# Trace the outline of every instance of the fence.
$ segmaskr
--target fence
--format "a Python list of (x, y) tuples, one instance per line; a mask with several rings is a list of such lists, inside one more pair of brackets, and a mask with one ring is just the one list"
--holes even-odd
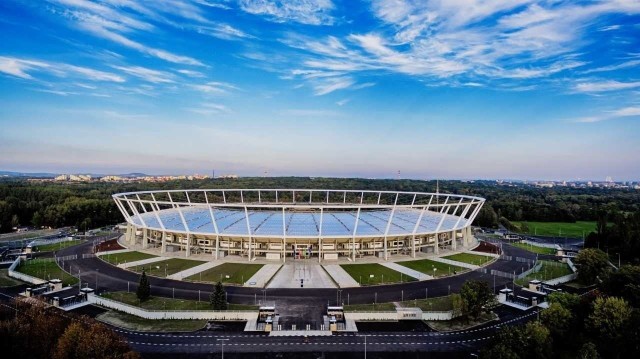
[(556, 249), (559, 247), (557, 244), (549, 243), (543, 243), (532, 241), (526, 240), (522, 240), (521, 243), (524, 243), (533, 246), (545, 248), (549, 248)]
[(351, 312), (345, 312), (344, 314), (345, 320), (362, 321), (387, 321), (410, 320), (450, 320), (454, 318), (454, 311), (423, 311), (418, 308), (408, 308), (404, 310), (402, 309), (395, 311), (373, 311)]
[(37, 278), (14, 270), (20, 265), (21, 259), (18, 257), (12, 264), (8, 269), (8, 273), (9, 277), (13, 278), (29, 283), (38, 285), (40, 284), (47, 283), (47, 281), (39, 278)]
[(233, 321), (243, 321), (257, 318), (258, 312), (256, 311), (203, 311), (171, 311), (149, 310), (144, 309), (109, 299), (98, 296), (90, 292), (87, 297), (89, 303), (116, 310), (143, 318), (148, 319), (160, 320), (165, 319), (199, 319), (210, 320)]
[(519, 279), (523, 278), (532, 273), (536, 272), (540, 270), (542, 266), (542, 262), (539, 262), (536, 264), (531, 268), (517, 275), (517, 279)]

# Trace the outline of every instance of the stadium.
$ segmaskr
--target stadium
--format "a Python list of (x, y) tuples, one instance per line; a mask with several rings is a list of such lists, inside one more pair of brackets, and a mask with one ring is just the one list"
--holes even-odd
[(210, 254), (214, 260), (229, 256), (238, 256), (250, 261), (257, 259), (286, 262), (287, 258), (314, 257), (320, 262), (346, 260), (355, 262), (367, 257), (387, 260), (390, 255), (405, 255), (415, 257), (417, 252), (438, 254), (441, 249), (463, 249), (472, 243), (471, 224), (485, 202), (483, 198), (463, 195), (438, 193), (317, 189), (190, 189), (180, 190), (131, 192), (115, 194), (113, 198), (128, 223), (125, 239), (128, 243), (140, 243), (145, 249), (157, 249), (162, 254), (170, 252), (182, 254), (187, 257), (193, 254)]

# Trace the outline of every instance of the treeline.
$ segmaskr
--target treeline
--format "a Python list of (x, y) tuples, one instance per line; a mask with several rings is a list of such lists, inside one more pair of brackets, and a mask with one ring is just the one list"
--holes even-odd
[(622, 259), (631, 259), (636, 263), (640, 262), (640, 211), (628, 213), (616, 210), (608, 212), (601, 212), (598, 217), (596, 227), (596, 231), (590, 233), (585, 240), (585, 247), (595, 248), (599, 248), (609, 253), (614, 260), (618, 253)]
[(624, 266), (618, 271), (608, 271), (607, 275), (600, 275), (602, 282), (599, 289), (582, 296), (560, 292), (553, 293), (549, 297), (550, 307), (540, 313), (538, 321), (533, 321), (524, 326), (505, 326), (494, 339), (481, 353), (480, 358), (505, 359), (528, 359), (567, 358), (593, 359), (602, 358), (632, 358), (640, 356), (640, 266)]
[(11, 306), (4, 305), (0, 306), (0, 351), (9, 357), (18, 359), (23, 358), (63, 359), (86, 358), (136, 359), (140, 357), (138, 353), (132, 351), (126, 342), (113, 331), (104, 325), (84, 317), (61, 316), (57, 308), (45, 308), (39, 305), (33, 305), (15, 301)]
[[(297, 188), (346, 189), (436, 192), (436, 181), (404, 180), (384, 180), (336, 178), (275, 177), (271, 178), (254, 177), (250, 178), (183, 181), (159, 183), (32, 183), (22, 180), (10, 180), (0, 181), (0, 233), (10, 232), (11, 228), (19, 225), (48, 226), (57, 227), (71, 225), (80, 228), (96, 227), (121, 222), (122, 217), (110, 196), (119, 192), (160, 189), (216, 188)], [(602, 213), (620, 212), (624, 214), (637, 213), (640, 208), (640, 190), (606, 189), (538, 188), (521, 185), (508, 186), (498, 185), (493, 181), (439, 181), (439, 192), (482, 196), (488, 200), (476, 220), (476, 224), (487, 227), (496, 227), (509, 221), (556, 221), (573, 222), (577, 220), (597, 220)]]

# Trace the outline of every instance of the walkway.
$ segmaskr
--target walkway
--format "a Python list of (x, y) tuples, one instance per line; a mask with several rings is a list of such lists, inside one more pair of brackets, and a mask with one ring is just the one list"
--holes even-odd
[(329, 275), (321, 266), (314, 262), (312, 263), (308, 263), (304, 260), (297, 260), (285, 263), (267, 286), (267, 288), (301, 288), (301, 280), (303, 280), (304, 288), (336, 288), (336, 285)]
[(352, 277), (339, 265), (323, 265), (324, 268), (338, 285), (338, 287), (342, 288), (349, 287), (360, 287), (359, 283)]
[(383, 266), (398, 272), (400, 272), (405, 275), (415, 278), (419, 280), (424, 280), (433, 279), (433, 277), (418, 271), (408, 268), (396, 263), (389, 262), (387, 263), (379, 263)]
[(152, 257), (154, 258), (150, 258), (142, 260), (131, 262), (123, 263), (118, 265), (119, 268), (128, 268), (137, 266), (142, 265), (150, 264), (151, 263), (163, 261), (171, 258), (167, 257)]
[(210, 269), (223, 263), (224, 262), (219, 260), (217, 261), (213, 261), (207, 262), (185, 270), (180, 272), (175, 273), (166, 277), (169, 279), (182, 280), (182, 279)]
[(480, 268), (480, 266), (475, 265), (471, 264), (447, 259), (440, 257), (430, 257), (429, 259), (433, 260), (434, 261), (446, 264), (454, 265), (460, 267), (467, 268), (473, 270)]
[(259, 269), (255, 274), (244, 283), (244, 287), (249, 287), (264, 288), (265, 286), (278, 271), (282, 265), (278, 264), (266, 264)]

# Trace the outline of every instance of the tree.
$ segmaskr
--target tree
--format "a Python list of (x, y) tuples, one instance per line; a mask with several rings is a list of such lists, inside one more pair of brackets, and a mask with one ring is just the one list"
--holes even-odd
[(590, 342), (585, 342), (587, 343), (584, 343), (579, 352), (577, 358), (580, 359), (597, 359), (600, 357), (598, 353), (596, 345)]
[(143, 271), (140, 278), (139, 285), (136, 292), (137, 298), (142, 302), (143, 302), (149, 299), (150, 295), (150, 284), (148, 279), (144, 270)]
[(219, 280), (214, 287), (214, 291), (210, 296), (210, 302), (214, 310), (227, 310), (226, 294), (222, 284)]
[(628, 331), (631, 320), (632, 309), (624, 299), (613, 297), (598, 297), (593, 303), (593, 312), (585, 319), (585, 326), (587, 331), (591, 333), (598, 344), (599, 352), (608, 357), (617, 357), (628, 348), (625, 347), (636, 344), (629, 340), (634, 337), (632, 331)]
[(53, 359), (114, 358), (128, 359), (139, 358), (138, 354), (131, 351), (128, 345), (110, 329), (100, 323), (82, 324), (79, 322), (75, 322), (68, 326), (60, 338), (53, 352)]
[(19, 227), (20, 223), (18, 215), (14, 214), (11, 219), (11, 224), (12, 228), (14, 228)]
[(624, 265), (617, 271), (610, 273), (606, 280), (603, 283), (602, 288), (603, 292), (610, 296), (614, 296), (624, 298), (632, 307), (640, 308), (640, 266), (636, 266)]
[(541, 320), (544, 325), (555, 335), (559, 337), (564, 337), (571, 325), (573, 320), (572, 314), (570, 310), (564, 307), (558, 303), (552, 303), (549, 307), (541, 313)]
[(580, 251), (575, 259), (575, 263), (578, 269), (578, 280), (584, 284), (594, 284), (598, 279), (602, 280), (608, 272), (610, 268), (609, 260), (606, 253), (598, 249), (588, 248)]
[(464, 303), (460, 294), (455, 293), (451, 295), (451, 299), (453, 312), (453, 318), (458, 317), (462, 315), (463, 313), (464, 307)]
[(485, 306), (495, 299), (494, 295), (487, 282), (476, 280), (468, 280), (463, 285), (460, 292), (461, 297), (464, 304), (464, 310), (465, 314), (469, 314), (473, 317), (477, 317), (482, 311), (484, 306)]

